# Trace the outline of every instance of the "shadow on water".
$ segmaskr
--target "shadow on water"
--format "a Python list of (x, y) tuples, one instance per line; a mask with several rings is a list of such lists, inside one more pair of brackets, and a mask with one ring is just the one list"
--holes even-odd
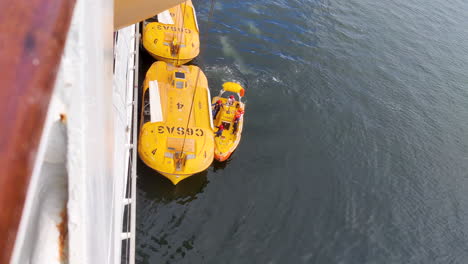
[(221, 162), (214, 159), (210, 167), (214, 168), (213, 169), (213, 172), (217, 172), (219, 170), (224, 170), (226, 168), (233, 158), (234, 155), (235, 157), (235, 152), (225, 161)]
[(180, 204), (186, 204), (196, 199), (197, 194), (201, 193), (207, 184), (208, 183), (206, 171), (193, 175), (174, 186), (167, 178), (148, 167), (139, 158), (138, 167), (138, 189), (143, 192), (146, 199), (148, 199), (163, 203), (168, 203), (174, 201)]
[(226, 162), (221, 162), (214, 160), (211, 166), (212, 166), (214, 172), (215, 172), (219, 170), (224, 170), (229, 162), (229, 160), (225, 161)]

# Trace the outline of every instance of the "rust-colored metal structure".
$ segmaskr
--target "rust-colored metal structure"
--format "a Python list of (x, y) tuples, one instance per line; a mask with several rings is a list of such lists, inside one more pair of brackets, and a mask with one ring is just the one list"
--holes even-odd
[(0, 5), (1, 14), (0, 19), (0, 155), (0, 204), (2, 208), (0, 212), (0, 233), (5, 236), (0, 241), (0, 263), (8, 263), (12, 252), (36, 156), (49, 103), (73, 11), (75, 0), (1, 0)]

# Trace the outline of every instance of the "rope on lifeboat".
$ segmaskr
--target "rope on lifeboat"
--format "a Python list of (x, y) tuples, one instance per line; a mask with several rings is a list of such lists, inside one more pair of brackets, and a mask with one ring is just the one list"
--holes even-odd
[[(192, 113), (195, 97), (195, 94), (198, 86), (197, 86), (200, 73), (200, 68), (198, 68), (197, 76), (195, 82), (195, 87), (194, 89), (190, 107), (189, 115), (187, 121), (187, 123), (185, 127), (185, 132), (188, 128), (189, 124)], [(208, 36), (209, 31), (211, 27), (211, 23), (210, 23), (214, 13), (214, 7), (216, 0), (211, 0), (210, 3), (211, 3), (210, 10), (208, 18), (208, 28), (206, 36)], [(187, 134), (188, 133), (185, 133), (181, 150), (181, 157), (183, 157), (184, 150)], [(185, 19), (185, 6), (187, 5), (184, 5), (184, 15), (183, 19)], [(178, 59), (179, 61), (180, 52), (178, 55)], [(210, 111), (207, 112), (211, 115)]]

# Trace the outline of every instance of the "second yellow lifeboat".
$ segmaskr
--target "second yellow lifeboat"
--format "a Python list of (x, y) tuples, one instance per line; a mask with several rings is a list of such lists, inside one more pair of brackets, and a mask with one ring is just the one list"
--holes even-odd
[(142, 40), (144, 48), (156, 59), (171, 63), (178, 66), (187, 63), (198, 55), (200, 51), (199, 30), (194, 7), (191, 0), (185, 2), (159, 14), (152, 19), (147, 20), (149, 23), (144, 27)]
[(143, 85), (143, 101), (138, 148), (139, 155), (145, 164), (162, 174), (175, 184), (192, 175), (207, 169), (213, 161), (214, 147), (213, 122), (210, 107), (210, 95), (206, 76), (197, 66), (182, 66), (178, 67), (164, 62), (158, 61), (151, 66), (146, 75)]

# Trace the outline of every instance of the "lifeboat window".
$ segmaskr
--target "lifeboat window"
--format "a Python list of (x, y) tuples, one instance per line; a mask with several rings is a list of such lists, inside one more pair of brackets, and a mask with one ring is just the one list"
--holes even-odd
[(179, 79), (185, 79), (185, 73), (181, 72), (175, 72), (175, 77)]
[(184, 82), (180, 81), (176, 81), (176, 86), (175, 84), (176, 88), (182, 89), (183, 87), (184, 89)]

